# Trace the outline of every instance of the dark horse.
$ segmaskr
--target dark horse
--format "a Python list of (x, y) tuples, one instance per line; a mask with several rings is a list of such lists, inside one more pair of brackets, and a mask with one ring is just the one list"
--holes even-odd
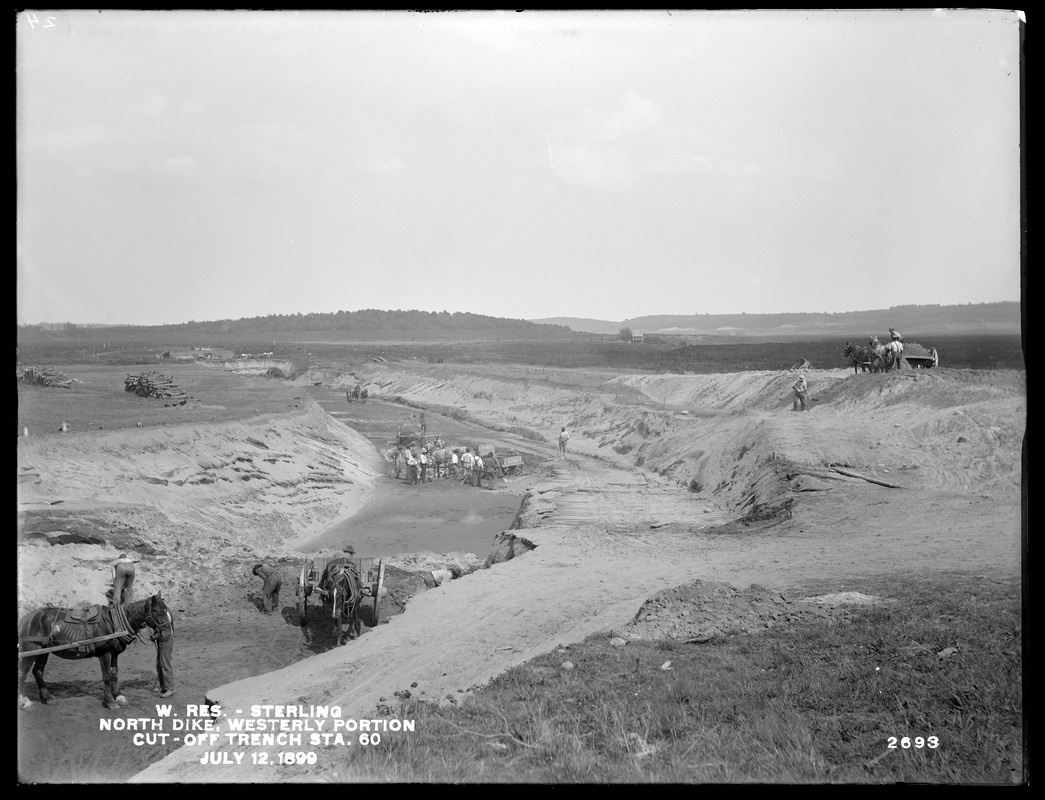
[(361, 623), (359, 613), (362, 598), (359, 578), (354, 564), (344, 559), (337, 558), (328, 562), (321, 576), (319, 587), (325, 603), (330, 603), (336, 641), (338, 647), (351, 638), (358, 638), (361, 633)]
[(362, 388), (360, 394), (360, 399), (365, 405), (368, 401), (369, 392), (367, 388)]
[[(118, 689), (118, 657), (145, 626), (155, 630), (169, 628), (173, 631), (173, 620), (160, 592), (151, 597), (120, 606), (119, 611), (110, 606), (94, 606), (76, 609), (49, 607), (40, 608), (24, 617), (19, 624), (19, 653), (61, 646), (52, 654), (64, 659), (99, 658), (104, 684), (103, 705), (113, 710), (128, 702)], [(41, 702), (48, 703), (52, 696), (44, 680), (44, 672), (50, 652), (20, 657), (20, 672), (19, 691), (22, 696), (27, 674), (31, 666), (38, 688)], [(128, 635), (91, 642), (86, 641), (110, 635), (126, 628)], [(125, 618), (126, 625), (119, 623), (120, 611)], [(73, 647), (64, 647), (78, 642), (83, 643)]]
[(878, 371), (875, 365), (880, 363), (878, 356), (874, 348), (870, 346), (855, 346), (848, 342), (847, 343), (842, 355), (850, 361), (854, 367), (854, 376), (861, 368), (866, 373), (869, 368), (869, 363), (871, 371)]

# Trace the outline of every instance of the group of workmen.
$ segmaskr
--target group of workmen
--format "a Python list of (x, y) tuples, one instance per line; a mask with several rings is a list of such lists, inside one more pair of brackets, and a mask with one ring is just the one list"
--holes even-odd
[[(166, 698), (175, 694), (172, 663), (173, 645), (173, 621), (168, 615), (166, 623), (155, 628), (151, 635), (151, 641), (155, 644), (157, 653), (156, 661), (157, 683), (153, 690), (158, 690), (160, 697)], [(105, 594), (110, 606), (123, 605), (131, 602), (133, 598), (133, 585), (136, 571), (134, 559), (124, 552), (111, 564), (113, 585)]]
[[(435, 478), (452, 478), (460, 480), (466, 484), (482, 488), (483, 476), (487, 475), (488, 465), (478, 451), (473, 452), (472, 447), (465, 447), (463, 452), (458, 448), (441, 448), (437, 446), (431, 449), (426, 446), (412, 448), (403, 446), (396, 449), (391, 456), (397, 478), (404, 477), (412, 486), (430, 482)], [(443, 459), (437, 462), (433, 455), (433, 450), (444, 450)], [(488, 476), (488, 486), (492, 489), (492, 478)]]

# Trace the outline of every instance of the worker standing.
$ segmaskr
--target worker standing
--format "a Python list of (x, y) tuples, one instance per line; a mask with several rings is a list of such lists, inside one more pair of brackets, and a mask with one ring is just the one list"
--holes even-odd
[(153, 630), (151, 638), (156, 647), (156, 668), (159, 692), (160, 698), (167, 698), (175, 694), (172, 663), (173, 641), (173, 620), (167, 611), (166, 621)]
[(804, 376), (800, 376), (792, 385), (794, 394), (793, 407), (793, 411), (806, 411), (807, 384)]
[(561, 459), (566, 459), (566, 451), (567, 443), (570, 438), (570, 435), (565, 426), (562, 426), (558, 436), (558, 445), (559, 455)]
[(461, 458), (462, 469), (464, 473), (463, 482), (468, 483), (474, 482), (473, 473), (473, 466), (475, 457), (472, 453), (470, 447), (466, 447), (465, 452)]

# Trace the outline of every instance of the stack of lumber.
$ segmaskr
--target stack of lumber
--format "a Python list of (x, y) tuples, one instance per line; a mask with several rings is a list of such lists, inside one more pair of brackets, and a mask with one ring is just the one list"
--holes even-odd
[(128, 374), (125, 380), (125, 391), (133, 393), (141, 397), (171, 399), (183, 404), (188, 398), (187, 394), (174, 383), (171, 377), (156, 372), (148, 371), (140, 374)]
[(71, 379), (59, 372), (39, 367), (26, 367), (19, 378), (24, 383), (30, 385), (37, 385), (60, 388), (70, 388), (71, 384)]

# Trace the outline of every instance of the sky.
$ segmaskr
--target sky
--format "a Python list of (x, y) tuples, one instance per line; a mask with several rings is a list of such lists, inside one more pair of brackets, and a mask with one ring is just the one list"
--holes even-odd
[(519, 319), (571, 316), (616, 321), (652, 314), (842, 312), (916, 303), (952, 304), (1020, 300), (1020, 32), (1017, 11), (924, 9), (911, 11), (357, 12), (34, 11), (17, 20), (17, 308), (19, 324), (54, 322), (153, 325), (285, 314), (384, 309), (467, 312)]

